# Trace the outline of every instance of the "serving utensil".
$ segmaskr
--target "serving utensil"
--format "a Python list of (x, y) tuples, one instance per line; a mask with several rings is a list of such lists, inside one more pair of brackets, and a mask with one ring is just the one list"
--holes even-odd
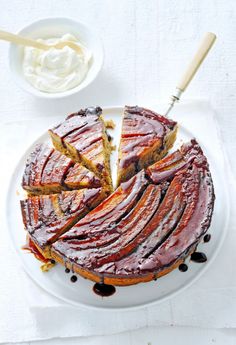
[(71, 41), (67, 41), (61, 42), (54, 44), (49, 44), (43, 43), (33, 39), (25, 37), (5, 31), (1, 30), (0, 31), (0, 39), (3, 40), (16, 44), (25, 46), (29, 46), (44, 50), (48, 50), (52, 48), (61, 49), (67, 46), (69, 47), (78, 53), (81, 54), (82, 51), (82, 47), (75, 43)]
[(186, 89), (196, 73), (206, 57), (208, 53), (212, 47), (216, 39), (216, 35), (214, 33), (208, 32), (207, 32), (204, 37), (193, 58), (179, 81), (173, 94), (170, 98), (170, 102), (166, 112), (164, 115), (167, 116), (173, 107), (175, 103), (179, 101), (182, 94)]

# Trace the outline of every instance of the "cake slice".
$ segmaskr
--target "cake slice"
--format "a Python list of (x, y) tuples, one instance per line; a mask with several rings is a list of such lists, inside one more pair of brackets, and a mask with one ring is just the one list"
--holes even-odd
[(176, 138), (177, 128), (177, 123), (158, 114), (150, 110), (135, 106), (134, 107), (126, 106), (124, 110), (121, 136), (119, 150), (118, 162), (117, 183), (118, 185), (127, 180), (140, 170), (149, 166), (166, 155), (168, 151), (173, 145)]
[(81, 163), (88, 169), (92, 171), (101, 179), (103, 186), (110, 191), (113, 189), (112, 184), (110, 166), (110, 156), (111, 148), (106, 131), (106, 127), (102, 115), (102, 109), (99, 107), (90, 107), (68, 116), (64, 122), (49, 130), (49, 133), (56, 149), (67, 155), (77, 162)]
[(50, 245), (55, 241), (81, 218), (104, 199), (104, 194), (101, 188), (95, 189), (84, 189), (72, 191), (65, 191), (59, 194), (55, 194), (35, 196), (30, 196), (26, 199), (21, 201), (21, 208), (24, 226), (34, 244), (45, 257), (50, 257)]
[(33, 195), (44, 194), (58, 193), (63, 190), (67, 190), (85, 188), (95, 188), (101, 186), (101, 182), (95, 174), (80, 164), (76, 163), (76, 164), (69, 158), (45, 144), (38, 144), (28, 158), (24, 172), (22, 182), (22, 186), (28, 193)]

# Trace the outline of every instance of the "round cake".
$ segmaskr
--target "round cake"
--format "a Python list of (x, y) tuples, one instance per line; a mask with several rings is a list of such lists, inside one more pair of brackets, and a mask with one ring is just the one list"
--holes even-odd
[(118, 186), (112, 193), (110, 166), (109, 167), (111, 145), (100, 107), (89, 108), (69, 116), (66, 120), (49, 131), (55, 148), (43, 144), (37, 146), (28, 159), (23, 177), (22, 186), (28, 194), (27, 198), (21, 201), (21, 205), (24, 224), (31, 242), (39, 253), (38, 258), (43, 257), (60, 263), (74, 272), (97, 283), (126, 286), (156, 279), (183, 264), (186, 258), (193, 253), (210, 226), (214, 205), (214, 189), (208, 162), (201, 148), (195, 139), (182, 145), (177, 151), (167, 155), (169, 149), (173, 146), (176, 137), (177, 123), (150, 110), (138, 107), (125, 107), (120, 143), (118, 166)]

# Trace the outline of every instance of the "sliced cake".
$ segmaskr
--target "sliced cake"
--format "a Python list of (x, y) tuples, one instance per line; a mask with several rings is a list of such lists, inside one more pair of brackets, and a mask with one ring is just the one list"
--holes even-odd
[(49, 130), (49, 133), (56, 149), (67, 155), (76, 161), (81, 163), (90, 170), (94, 172), (102, 181), (103, 185), (109, 190), (112, 191), (112, 184), (110, 166), (110, 156), (111, 148), (106, 131), (106, 127), (102, 115), (102, 109), (99, 107), (90, 107), (68, 116), (64, 122)]
[(95, 189), (85, 189), (70, 191), (65, 191), (59, 194), (55, 194), (35, 196), (30, 196), (26, 199), (21, 201), (21, 208), (23, 220), (25, 228), (34, 244), (45, 257), (50, 256), (50, 245), (55, 241), (65, 232), (71, 227), (82, 217), (101, 202), (104, 198), (104, 194), (101, 188)]
[(36, 195), (41, 194), (48, 194), (61, 192), (63, 190), (70, 190), (72, 189), (100, 187), (101, 183), (98, 177), (92, 172), (80, 164), (76, 163), (76, 164), (69, 158), (45, 144), (38, 144), (28, 158), (22, 180), (22, 186), (28, 193)]
[(168, 150), (172, 147), (176, 137), (177, 129), (177, 123), (158, 114), (150, 110), (135, 106), (134, 107), (126, 106), (124, 110), (119, 152), (118, 164), (117, 181), (117, 185), (127, 180), (140, 170), (159, 160), (167, 154)]
[[(210, 226), (214, 204), (214, 190), (207, 160), (197, 142), (193, 140), (189, 143), (184, 145), (168, 158), (164, 158), (159, 164), (150, 168), (146, 174), (142, 171), (126, 182), (121, 184), (119, 188), (96, 208), (77, 223), (53, 244), (51, 252), (54, 259), (83, 276), (97, 282), (115, 285), (130, 285), (155, 279), (169, 272), (182, 263), (188, 255), (193, 252), (201, 239)], [(163, 175), (163, 171), (171, 171), (170, 174)]]

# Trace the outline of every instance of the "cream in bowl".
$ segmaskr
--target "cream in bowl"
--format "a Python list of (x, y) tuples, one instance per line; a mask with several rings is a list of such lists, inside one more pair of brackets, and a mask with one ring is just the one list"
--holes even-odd
[(24, 53), (22, 70), (25, 77), (30, 84), (36, 88), (42, 91), (51, 93), (67, 91), (79, 85), (83, 81), (87, 74), (90, 67), (90, 62), (92, 57), (92, 53), (76, 39), (76, 37), (68, 33), (59, 38), (52, 38), (46, 40), (38, 39), (38, 41), (51, 45), (61, 42), (69, 41), (77, 43), (81, 48), (81, 54), (68, 46), (58, 49), (53, 47), (48, 50), (43, 50), (32, 47), (27, 47), (24, 49)]
[[(27, 26), (18, 32), (19, 35), (41, 42), (54, 45), (59, 41), (60, 49), (52, 48), (46, 50), (30, 47), (26, 47), (10, 43), (9, 56), (10, 69), (16, 82), (25, 90), (38, 97), (50, 99), (56, 99), (66, 97), (79, 92), (87, 87), (97, 76), (102, 67), (103, 59), (103, 48), (99, 38), (88, 26), (69, 18), (46, 18), (37, 21)], [(72, 43), (69, 48), (66, 44), (62, 49), (61, 47), (65, 41)], [(75, 43), (82, 49), (72, 49)]]

